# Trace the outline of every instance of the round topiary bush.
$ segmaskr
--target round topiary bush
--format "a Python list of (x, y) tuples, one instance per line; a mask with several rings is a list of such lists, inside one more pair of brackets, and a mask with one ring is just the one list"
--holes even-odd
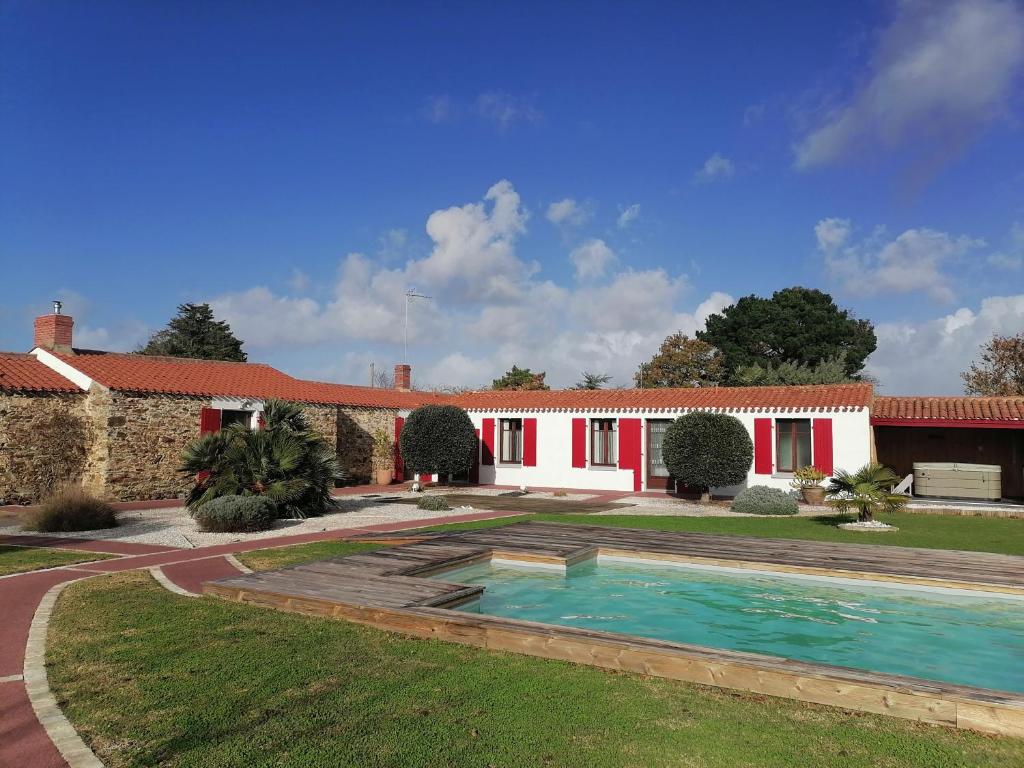
[(742, 482), (746, 477), (753, 459), (753, 445), (746, 428), (738, 419), (728, 414), (705, 412), (692, 412), (676, 419), (665, 431), (662, 448), (664, 461), (672, 477), (689, 486), (700, 489), (706, 495), (711, 488), (728, 486)]
[(58, 490), (45, 499), (40, 508), (31, 515), (27, 528), (40, 532), (76, 532), (116, 527), (118, 523), (115, 511), (106, 503), (89, 495), (82, 489), (76, 486), (68, 486)]
[(417, 502), (417, 507), (422, 510), (433, 511), (439, 511), (450, 510), (451, 508), (447, 500), (444, 496), (436, 495), (428, 495), (420, 498)]
[(743, 490), (733, 501), (731, 508), (734, 512), (747, 514), (762, 515), (793, 515), (798, 513), (798, 507), (796, 499), (788, 493), (779, 489), (761, 485), (756, 485)]
[(271, 528), (277, 516), (277, 506), (265, 496), (221, 496), (205, 503), (191, 512), (202, 530), (210, 532), (247, 532), (267, 530)]
[(455, 406), (428, 405), (415, 409), (407, 418), (401, 431), (399, 443), (402, 460), (408, 469), (417, 473), (436, 473), (446, 477), (470, 469), (477, 446), (477, 440), (472, 422), (464, 410)]

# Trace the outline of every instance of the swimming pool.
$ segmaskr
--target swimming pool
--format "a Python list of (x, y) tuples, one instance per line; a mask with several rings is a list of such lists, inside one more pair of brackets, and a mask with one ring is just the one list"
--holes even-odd
[(613, 632), (698, 645), (1008, 691), (1024, 692), (1024, 597), (840, 579), (615, 558), (602, 556), (564, 569), (527, 566), (493, 561), (435, 575), (442, 581), (486, 586), (478, 602), (460, 608), (490, 615)]

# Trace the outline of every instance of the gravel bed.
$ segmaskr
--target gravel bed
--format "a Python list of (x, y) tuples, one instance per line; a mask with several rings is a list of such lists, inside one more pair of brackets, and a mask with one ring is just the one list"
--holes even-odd
[[(655, 516), (716, 517), (779, 517), (783, 519), (788, 516), (754, 515), (733, 512), (727, 504), (700, 504), (699, 502), (683, 499), (668, 498), (662, 499), (638, 496), (622, 498), (617, 503), (636, 505), (627, 509), (605, 511), (590, 513), (595, 516), (634, 515)], [(812, 517), (830, 514), (834, 514), (835, 510), (827, 506), (812, 506), (800, 504), (797, 516)]]

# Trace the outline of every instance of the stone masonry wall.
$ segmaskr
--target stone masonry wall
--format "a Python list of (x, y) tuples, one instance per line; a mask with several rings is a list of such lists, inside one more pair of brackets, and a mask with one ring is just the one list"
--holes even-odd
[[(77, 482), (81, 479), (92, 438), (92, 431), (83, 411), (85, 396), (73, 394), (37, 394), (1, 393), (0, 398), (0, 503), (21, 503), (36, 502), (57, 484)], [(55, 426), (73, 427), (70, 432), (55, 432)], [(57, 417), (63, 417), (63, 422), (53, 420)], [(76, 439), (68, 439), (71, 434), (77, 435)]]
[(396, 411), (392, 409), (347, 407), (339, 407), (337, 414), (337, 440), (339, 464), (347, 473), (351, 481), (368, 482), (372, 476), (373, 433), (378, 429), (385, 429), (393, 440)]

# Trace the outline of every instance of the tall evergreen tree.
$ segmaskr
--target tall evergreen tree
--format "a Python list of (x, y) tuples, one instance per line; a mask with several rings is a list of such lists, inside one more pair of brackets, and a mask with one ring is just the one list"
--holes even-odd
[(659, 350), (650, 361), (642, 364), (640, 370), (633, 377), (638, 388), (695, 387), (706, 386), (717, 386), (722, 380), (724, 373), (723, 359), (721, 353), (711, 345), (703, 341), (690, 338), (680, 331), (666, 337)]
[(873, 327), (869, 321), (855, 318), (849, 310), (840, 309), (829, 294), (815, 289), (792, 287), (777, 291), (770, 299), (752, 295), (742, 298), (719, 314), (708, 316), (705, 330), (697, 333), (697, 337), (719, 349), (725, 358), (726, 384), (738, 384), (740, 371), (755, 365), (765, 368), (786, 363), (814, 368), (824, 361), (841, 359), (847, 376), (859, 379), (866, 359), (876, 348), (877, 342)]
[(178, 305), (177, 315), (171, 319), (166, 328), (155, 333), (144, 347), (138, 350), (138, 354), (242, 362), (247, 361), (247, 355), (242, 349), (243, 342), (236, 338), (227, 322), (216, 320), (209, 304), (187, 304)]
[(580, 390), (590, 390), (603, 389), (606, 384), (611, 381), (612, 377), (607, 374), (584, 371), (582, 374), (582, 379), (576, 384), (574, 388)]
[(499, 390), (547, 390), (551, 388), (544, 381), (546, 374), (545, 372), (534, 373), (528, 368), (521, 369), (515, 365), (500, 378), (492, 381), (492, 389)]

